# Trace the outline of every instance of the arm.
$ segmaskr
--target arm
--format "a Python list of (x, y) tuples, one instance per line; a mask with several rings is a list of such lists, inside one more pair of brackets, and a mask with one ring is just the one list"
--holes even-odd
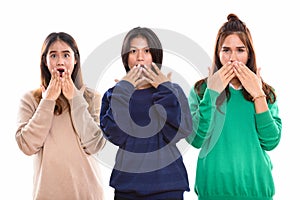
[(216, 109), (216, 105), (215, 105), (217, 97), (219, 96), (219, 93), (213, 90), (207, 89), (209, 88), (204, 88), (204, 93), (202, 98), (200, 98), (198, 94), (197, 95), (194, 88), (192, 88), (192, 89), (189, 96), (189, 104), (192, 116), (193, 126), (193, 131), (191, 135), (187, 138), (186, 139), (188, 143), (189, 143), (196, 148), (201, 148), (202, 145), (207, 136), (208, 138), (207, 134), (212, 127), (211, 128), (211, 124), (213, 117), (213, 113), (215, 113)]
[[(192, 130), (192, 120), (187, 98), (182, 90), (179, 85), (168, 82), (164, 82), (157, 87), (157, 92), (153, 94), (153, 98), (154, 104), (158, 104), (162, 106), (164, 111), (166, 114), (166, 120), (160, 119), (159, 118), (159, 122), (165, 122), (165, 123), (161, 131), (166, 142), (169, 143), (169, 142), (176, 143), (181, 139), (186, 137), (191, 134)], [(158, 112), (158, 117), (163, 116), (162, 110), (157, 107), (156, 111)]]
[(86, 98), (90, 100), (87, 101), (84, 97), (83, 92), (76, 90), (76, 94), (73, 98), (69, 100), (72, 121), (76, 132), (81, 140), (81, 144), (83, 148), (87, 154), (92, 154), (96, 153), (101, 149), (102, 149), (105, 143), (105, 139), (103, 135), (99, 125), (100, 103), (100, 94), (94, 92), (89, 90), (91, 89), (86, 88), (87, 92), (86, 93)]
[(100, 125), (107, 139), (115, 145), (120, 146), (125, 143), (129, 135), (120, 128), (117, 122), (121, 122), (123, 125), (127, 125), (127, 129), (129, 129), (131, 119), (128, 115), (129, 109), (129, 102), (131, 95), (134, 91), (134, 86), (127, 81), (122, 80), (116, 84), (114, 88), (107, 91), (103, 96), (101, 109), (100, 116)]
[(262, 148), (266, 150), (271, 150), (275, 148), (278, 144), (280, 140), (281, 136), (281, 132), (282, 126), (281, 119), (279, 116), (279, 112), (277, 104), (277, 102), (276, 102), (272, 104), (269, 104), (269, 108), (267, 111), (255, 114), (256, 125), (258, 133), (258, 135)]
[(43, 146), (47, 136), (49, 133), (51, 127), (54, 114), (55, 100), (50, 100), (42, 99), (38, 105), (36, 101), (31, 93), (26, 93), (21, 100), (19, 110), (18, 112), (17, 129), (15, 137), (19, 147), (26, 155), (31, 155), (36, 153), (40, 151)]

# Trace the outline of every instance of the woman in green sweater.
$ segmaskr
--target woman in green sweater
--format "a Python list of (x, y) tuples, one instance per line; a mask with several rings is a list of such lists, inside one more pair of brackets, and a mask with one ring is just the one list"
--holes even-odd
[(216, 41), (213, 61), (213, 65), (209, 70), (209, 76), (197, 82), (190, 93), (189, 102), (193, 118), (193, 133), (186, 140), (193, 146), (201, 149), (198, 159), (195, 188), (199, 200), (271, 200), (275, 191), (271, 170), (272, 164), (266, 152), (274, 149), (279, 144), (281, 133), (281, 123), (274, 89), (262, 80), (259, 69), (256, 64), (256, 57), (249, 29), (235, 14), (228, 14), (227, 20), (219, 30)]

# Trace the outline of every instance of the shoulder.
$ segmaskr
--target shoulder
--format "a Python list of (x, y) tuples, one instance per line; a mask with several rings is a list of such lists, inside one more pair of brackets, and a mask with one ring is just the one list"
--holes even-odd
[(105, 91), (103, 95), (103, 99), (105, 99), (109, 98), (112, 94), (115, 87), (114, 85), (113, 87), (111, 87)]
[(169, 81), (165, 82), (159, 85), (158, 87), (162, 87), (172, 89), (173, 88), (179, 90), (183, 90), (181, 86), (177, 83)]
[(21, 95), (20, 102), (21, 105), (27, 105), (31, 107), (32, 107), (32, 106), (36, 108), (38, 105), (39, 104), (38, 101), (37, 97), (34, 96), (37, 96), (37, 90), (30, 90), (26, 92)]
[(84, 92), (86, 95), (93, 96), (97, 96), (101, 95), (98, 91), (89, 87), (85, 87)]
[(83, 91), (83, 95), (87, 102), (93, 101), (97, 100), (95, 101), (99, 101), (101, 99), (101, 95), (97, 90), (87, 87), (85, 87)]
[(28, 99), (29, 98), (33, 98), (35, 90), (31, 90), (27, 91), (22, 94), (22, 98)]
[(28, 90), (30, 91), (26, 91), (26, 92), (22, 94), (21, 98), (22, 100), (31, 101), (35, 101), (35, 98), (36, 90)]

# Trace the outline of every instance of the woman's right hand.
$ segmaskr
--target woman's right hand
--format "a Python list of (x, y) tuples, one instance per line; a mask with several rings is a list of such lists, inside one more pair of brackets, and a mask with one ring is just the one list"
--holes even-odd
[(49, 84), (47, 88), (47, 89), (43, 86), (41, 86), (42, 92), (42, 98), (45, 99), (51, 100), (55, 100), (60, 96), (61, 92), (61, 86), (60, 73), (57, 71), (53, 69), (51, 71), (51, 79)]
[(209, 67), (209, 73), (207, 81), (207, 86), (208, 88), (217, 92), (220, 93), (224, 90), (229, 83), (235, 76), (235, 74), (233, 68), (232, 62), (228, 62), (223, 66), (217, 72), (213, 73), (213, 67)]
[(121, 79), (129, 82), (135, 87), (137, 87), (143, 80), (144, 82), (144, 78), (142, 76), (141, 78), (142, 68), (139, 66), (135, 66), (130, 69), (130, 71)]

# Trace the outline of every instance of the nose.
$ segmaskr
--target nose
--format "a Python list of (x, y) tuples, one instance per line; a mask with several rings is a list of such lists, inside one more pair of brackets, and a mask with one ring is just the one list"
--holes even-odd
[(143, 61), (144, 59), (144, 55), (142, 50), (138, 50), (137, 59), (139, 61)]
[(233, 53), (230, 55), (230, 62), (233, 62), (237, 60), (237, 57), (235, 52), (231, 52)]
[(62, 56), (58, 56), (57, 61), (57, 66), (61, 66), (64, 65), (64, 58)]

